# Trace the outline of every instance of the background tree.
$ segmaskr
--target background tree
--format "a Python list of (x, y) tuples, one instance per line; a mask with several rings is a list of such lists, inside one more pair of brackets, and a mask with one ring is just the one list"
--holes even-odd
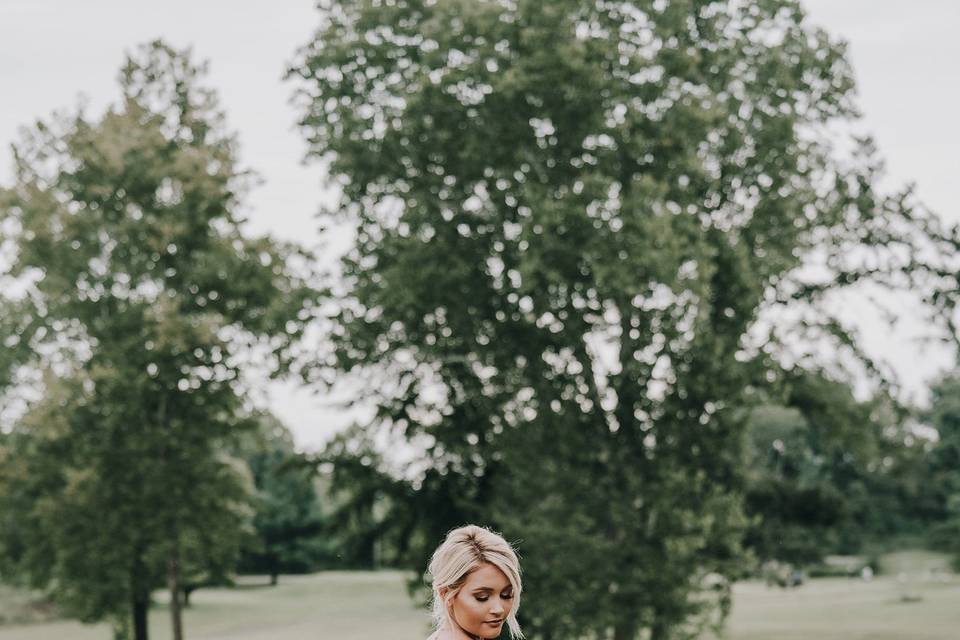
[(855, 398), (851, 387), (817, 371), (790, 378), (787, 402), (802, 414), (808, 426), (807, 443), (823, 479), (842, 499), (838, 522), (826, 540), (825, 550), (840, 553), (861, 553), (872, 548), (888, 548), (900, 541), (915, 539), (929, 517), (930, 503), (923, 498), (925, 479), (923, 460), (928, 450), (929, 439), (916, 430), (910, 407), (900, 404), (884, 389), (863, 400)]
[[(132, 621), (135, 629), (145, 628), (150, 591), (163, 577), (156, 563), (146, 562), (146, 546), (157, 541), (149, 530), (138, 530), (129, 523), (150, 522), (150, 505), (117, 499), (117, 494), (131, 489), (125, 484), (100, 482), (89, 457), (96, 433), (81, 384), (74, 379), (48, 385), (45, 403), (36, 405), (18, 424), (3, 452), (0, 473), (0, 501), (3, 523), (1, 542), (2, 574), (33, 587), (53, 587), (53, 597), (67, 613), (89, 622), (107, 618), (114, 624), (117, 637), (125, 637)], [(123, 526), (124, 536), (98, 534)]]
[(953, 554), (955, 567), (960, 569), (960, 376), (953, 374), (945, 377), (932, 388), (931, 408), (925, 417), (938, 433), (937, 442), (928, 456), (929, 470), (925, 493), (933, 498), (936, 509), (931, 536), (931, 540), (935, 547)]
[(87, 621), (109, 616), (132, 628), (137, 640), (145, 639), (148, 597), (161, 575), (169, 586), (174, 639), (182, 638), (180, 596), (183, 567), (221, 566), (235, 560), (240, 536), (249, 517), (250, 482), (241, 464), (224, 454), (225, 446), (245, 421), (241, 371), (252, 349), (266, 369), (281, 371), (301, 330), (312, 295), (305, 279), (309, 262), (295, 249), (265, 237), (247, 238), (236, 211), (248, 177), (237, 166), (235, 141), (226, 130), (213, 93), (199, 85), (203, 72), (187, 55), (158, 42), (142, 47), (119, 74), (123, 100), (96, 120), (81, 113), (34, 126), (15, 147), (16, 182), (0, 193), (0, 227), (11, 262), (3, 274), (5, 286), (0, 311), (4, 347), (0, 378), (7, 383), (23, 379), (24, 372), (46, 370), (54, 381), (14, 434), (15, 463), (3, 476), (0, 499), (6, 501), (2, 554), (35, 587), (49, 587)]
[(325, 161), (343, 196), (331, 214), (356, 226), (356, 246), (342, 262), (342, 282), (331, 288), (333, 351), (317, 363), (317, 380), (328, 384), (346, 372), (363, 376), (362, 400), (378, 407), (369, 430), (381, 429), (425, 452), (408, 468), (409, 501), (397, 500), (397, 513), (410, 512), (413, 501), (443, 505), (410, 528), (405, 564), (419, 572), (445, 530), (469, 520), (491, 524), (520, 542), (528, 578), (547, 589), (531, 594), (521, 614), (533, 637), (689, 638), (721, 619), (729, 604), (728, 579), (739, 571), (746, 416), (753, 403), (769, 401), (770, 389), (798, 371), (826, 366), (848, 382), (860, 371), (881, 386), (889, 376), (867, 357), (828, 303), (839, 290), (864, 283), (925, 294), (933, 318), (949, 329), (952, 275), (942, 262), (955, 241), (905, 192), (886, 197), (874, 188), (883, 169), (868, 141), (853, 141), (850, 158), (834, 150), (831, 123), (854, 118), (853, 82), (842, 46), (806, 22), (799, 4), (791, 0), (595, 2), (321, 1), (321, 26), (291, 72), (304, 82), (302, 122), (313, 154)]
[(746, 508), (753, 521), (747, 533), (746, 543), (760, 561), (777, 560), (802, 565), (820, 561), (827, 554), (860, 553), (909, 534), (919, 513), (917, 486), (911, 482), (921, 477), (922, 439), (910, 434), (907, 410), (882, 393), (863, 401), (856, 399), (850, 386), (821, 372), (808, 371), (787, 378), (779, 398), (783, 404), (765, 404), (752, 409), (748, 422), (748, 456), (746, 462)]
[[(360, 422), (336, 435), (321, 452), (312, 457), (312, 464), (317, 468), (322, 493), (328, 506), (327, 534), (336, 553), (334, 566), (354, 569), (405, 568), (417, 566), (422, 554), (432, 549), (433, 541), (444, 536), (450, 522), (458, 522), (465, 510), (473, 511), (480, 502), (473, 479), (449, 473), (447, 469), (418, 464), (420, 475), (412, 479), (403, 477), (403, 472), (410, 473), (410, 468), (396, 465), (375, 441), (376, 430)], [(427, 594), (422, 591), (422, 575), (411, 576), (409, 586), (425, 604)]]
[(762, 406), (752, 411), (750, 423), (750, 456), (747, 469), (746, 508), (748, 515), (755, 517), (746, 537), (746, 545), (754, 551), (759, 561), (776, 560), (804, 565), (819, 560), (831, 547), (828, 539), (842, 516), (843, 498), (829, 483), (822, 470), (821, 459), (809, 446), (809, 426), (798, 411), (776, 406)]
[(238, 566), (240, 571), (246, 573), (264, 573), (270, 576), (271, 584), (276, 585), (280, 573), (306, 573), (317, 569), (327, 560), (331, 550), (323, 535), (326, 523), (317, 492), (315, 473), (303, 456), (295, 451), (293, 439), (288, 429), (274, 415), (262, 414), (256, 417), (258, 424), (256, 432), (247, 438), (241, 450), (244, 459), (249, 467), (256, 490), (255, 513), (253, 524), (255, 535), (253, 543), (245, 549)]

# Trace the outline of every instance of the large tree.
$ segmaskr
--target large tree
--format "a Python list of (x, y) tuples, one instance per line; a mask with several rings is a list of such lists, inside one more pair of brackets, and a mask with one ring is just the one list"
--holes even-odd
[(163, 579), (170, 589), (174, 638), (181, 639), (180, 591), (183, 571), (235, 563), (239, 539), (250, 518), (250, 479), (243, 464), (225, 454), (225, 443), (247, 422), (242, 369), (255, 363), (275, 372), (285, 367), (309, 311), (308, 261), (293, 247), (244, 233), (237, 210), (248, 180), (238, 165), (235, 139), (225, 128), (214, 94), (201, 84), (204, 69), (191, 62), (188, 55), (156, 41), (130, 57), (120, 73), (121, 101), (93, 120), (81, 112), (32, 127), (14, 147), (16, 183), (0, 192), (0, 225), (9, 263), (4, 266), (0, 324), (3, 349), (0, 379), (9, 384), (29, 379), (29, 372), (46, 371), (45, 395), (15, 426), (0, 480), (1, 558), (35, 587), (48, 587), (85, 620), (113, 618), (122, 634), (131, 626), (137, 640), (147, 638), (146, 615), (151, 590)]
[(329, 383), (345, 372), (366, 376), (360, 399), (379, 409), (369, 429), (384, 428), (425, 451), (408, 469), (410, 494), (391, 520), (409, 534), (407, 565), (420, 571), (445, 530), (464, 521), (489, 522), (520, 542), (527, 577), (536, 585), (520, 614), (534, 637), (691, 638), (726, 611), (745, 521), (741, 504), (745, 406), (780, 400), (788, 370), (837, 360), (883, 384), (884, 369), (864, 355), (853, 334), (831, 310), (833, 292), (858, 283), (920, 291), (946, 328), (957, 277), (938, 259), (955, 241), (904, 192), (886, 198), (875, 187), (882, 168), (868, 141), (852, 141), (849, 158), (833, 150), (834, 122), (855, 118), (852, 75), (841, 45), (807, 22), (798, 3), (790, 0), (598, 2), (513, 0), (352, 0), (320, 3), (321, 25), (291, 71), (302, 83), (303, 124), (313, 154), (324, 160), (342, 196), (331, 214), (356, 226), (356, 242), (330, 292), (332, 351), (317, 364), (318, 379)]

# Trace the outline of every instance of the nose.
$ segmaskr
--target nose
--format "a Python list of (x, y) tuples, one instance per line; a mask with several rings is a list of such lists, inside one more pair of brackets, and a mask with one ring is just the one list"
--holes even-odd
[(495, 599), (491, 607), (490, 612), (492, 614), (501, 618), (505, 610), (502, 603), (499, 599)]

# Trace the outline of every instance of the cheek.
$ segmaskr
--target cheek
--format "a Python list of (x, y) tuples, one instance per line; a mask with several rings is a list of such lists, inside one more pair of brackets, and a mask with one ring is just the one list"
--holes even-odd
[(480, 602), (470, 596), (456, 601), (456, 608), (458, 615), (464, 623), (473, 624), (484, 619), (485, 611), (488, 603)]
[(482, 602), (474, 600), (471, 604), (471, 610), (473, 614), (477, 619), (481, 620), (486, 619), (486, 611), (490, 608), (491, 604), (489, 600), (486, 602)]

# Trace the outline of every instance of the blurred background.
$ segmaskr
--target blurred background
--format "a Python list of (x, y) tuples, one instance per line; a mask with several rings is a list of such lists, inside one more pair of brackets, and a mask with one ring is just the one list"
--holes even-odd
[(686, 0), (633, 2), (393, 0), (334, 2), (77, 3), (8, 1), (1, 4), (0, 209), (0, 638), (426, 638), (429, 555), (449, 529), (471, 521), (500, 531), (519, 551), (526, 581), (520, 621), (529, 639), (949, 638), (960, 620), (952, 604), (960, 594), (960, 377), (956, 372), (960, 214), (955, 207), (956, 76), (955, 3), (925, 0), (907, 12), (895, 1)]

